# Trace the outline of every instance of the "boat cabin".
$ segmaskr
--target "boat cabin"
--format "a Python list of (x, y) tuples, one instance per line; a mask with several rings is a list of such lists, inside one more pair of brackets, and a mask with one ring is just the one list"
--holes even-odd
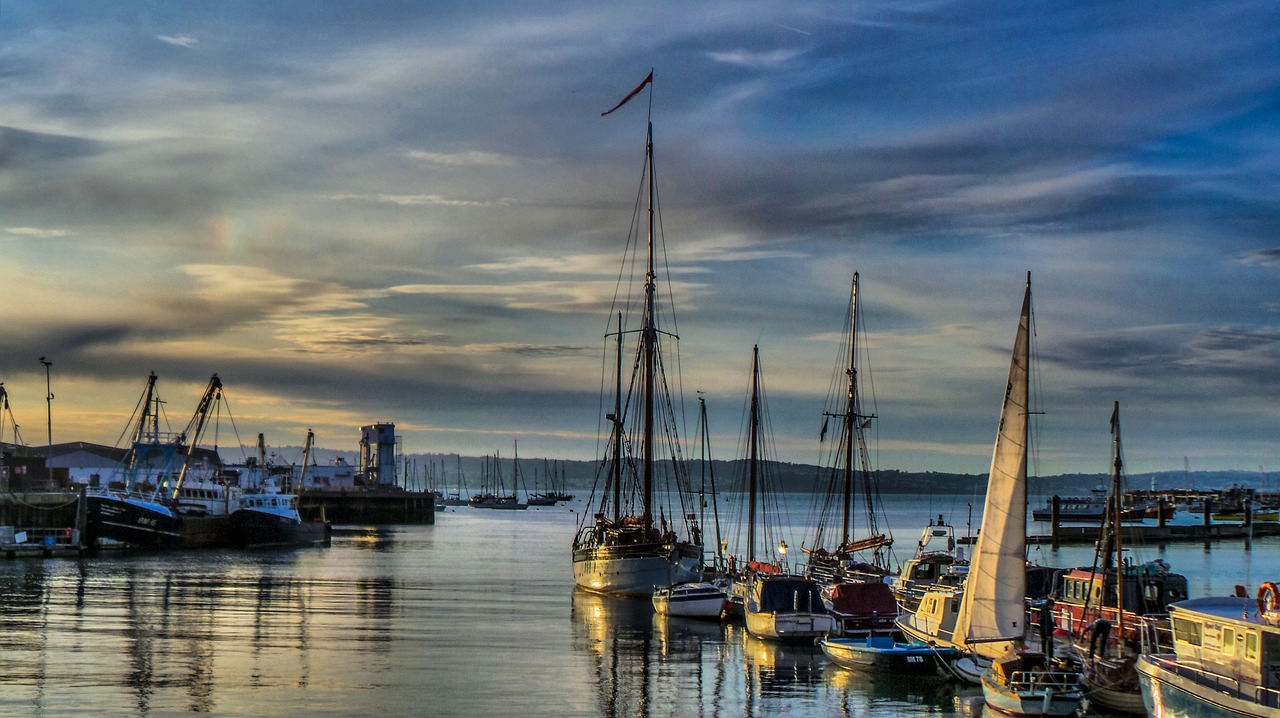
[[(1117, 582), (1115, 571), (1095, 571), (1091, 568), (1084, 567), (1069, 570), (1060, 575), (1060, 584), (1056, 590), (1055, 618), (1058, 625), (1076, 637), (1084, 637), (1099, 618), (1117, 623)], [(1162, 617), (1168, 613), (1170, 604), (1187, 599), (1188, 591), (1186, 577), (1170, 572), (1167, 565), (1159, 560), (1138, 566), (1126, 566), (1123, 571), (1123, 601), (1127, 638), (1136, 639), (1136, 625), (1140, 617)]]
[(1249, 598), (1197, 598), (1170, 607), (1175, 651), (1179, 665), (1224, 679), (1223, 683), (1239, 684), (1241, 690), (1247, 693), (1250, 686), (1259, 687), (1255, 694), (1269, 694), (1272, 707), (1280, 693), (1280, 627), (1270, 625), (1256, 616)]

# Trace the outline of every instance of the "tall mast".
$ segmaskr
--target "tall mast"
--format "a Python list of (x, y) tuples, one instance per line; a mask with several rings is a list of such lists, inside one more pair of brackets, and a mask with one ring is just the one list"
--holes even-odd
[(616, 525), (620, 521), (621, 515), (622, 450), (623, 422), (621, 411), (622, 361), (622, 315), (619, 311), (616, 356), (616, 386), (614, 412), (607, 417), (613, 422), (613, 460), (612, 464), (613, 504), (613, 520)]
[(643, 473), (643, 504), (642, 523), (647, 529), (653, 525), (652, 507), (653, 485), (653, 457), (654, 403), (656, 332), (655, 303), (656, 285), (654, 266), (654, 238), (655, 234), (653, 128), (651, 120), (648, 124), (646, 149), (648, 181), (648, 245), (645, 296), (645, 318), (642, 337), (644, 382), (643, 392), (644, 400)]
[(755, 531), (757, 507), (758, 483), (758, 464), (759, 460), (758, 443), (758, 429), (760, 414), (758, 395), (759, 385), (758, 344), (753, 349), (752, 374), (752, 387), (749, 422), (749, 479), (748, 483), (749, 497), (748, 522), (748, 561), (753, 561), (755, 557)]
[(1112, 527), (1114, 545), (1115, 577), (1118, 631), (1116, 636), (1123, 637), (1124, 623), (1124, 583), (1121, 528), (1123, 496), (1121, 487), (1122, 463), (1119, 415), (1119, 402), (1115, 401), (1111, 425), (1113, 436), (1112, 501), (1113, 522)]
[(856, 370), (857, 348), (856, 341), (857, 333), (858, 283), (859, 274), (855, 272), (852, 279), (851, 302), (850, 349), (849, 366), (847, 370), (848, 384), (847, 404), (844, 420), (845, 437), (845, 453), (842, 504), (842, 524), (840, 548), (849, 545), (852, 519), (853, 469), (855, 457), (855, 442), (857, 417), (857, 391)]
[[(709, 428), (707, 424), (706, 404), (704, 397), (699, 397), (700, 411), (703, 477), (703, 487), (702, 508), (706, 509), (705, 490), (706, 479), (710, 479), (712, 513), (715, 526), (715, 544), (716, 566), (720, 565), (722, 539), (718, 515), (717, 493), (714, 478), (714, 464), (710, 455), (709, 436)], [(699, 515), (699, 523), (701, 527), (705, 525), (704, 516)]]

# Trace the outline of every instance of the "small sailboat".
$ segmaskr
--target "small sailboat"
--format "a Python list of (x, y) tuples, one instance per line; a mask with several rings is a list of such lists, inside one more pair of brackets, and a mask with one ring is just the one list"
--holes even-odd
[(922, 642), (953, 646), (974, 657), (956, 670), (979, 675), (985, 702), (997, 710), (1018, 715), (1067, 715), (1077, 712), (1083, 697), (1078, 672), (1056, 670), (1046, 662), (1045, 655), (1028, 649), (1026, 642), (1026, 562), (1027, 476), (1031, 323), (1031, 287), (1029, 274), (1012, 354), (988, 482), (981, 527), (964, 586), (936, 586), (925, 593), (917, 610), (903, 615), (897, 623), (909, 637)]
[(467, 492), (464, 473), (462, 467), (460, 454), (457, 458), (457, 489), (446, 493), (439, 501), (446, 507), (453, 507), (468, 506), (468, 501)]
[(1046, 663), (1045, 655), (1028, 649), (1025, 642), (1027, 629), (1025, 597), (1026, 563), (1027, 475), (1031, 322), (1031, 284), (1029, 275), (1014, 346), (989, 479), (981, 529), (975, 546), (957, 623), (958, 646), (992, 662), (982, 675), (983, 697), (989, 706), (1014, 715), (1072, 715), (1078, 710), (1083, 696), (1078, 672), (1058, 670)]
[(1187, 597), (1187, 578), (1170, 572), (1164, 562), (1153, 562), (1139, 566), (1127, 565), (1124, 556), (1123, 461), (1121, 447), (1119, 401), (1116, 401), (1111, 419), (1112, 444), (1111, 485), (1093, 567), (1070, 570), (1062, 578), (1062, 594), (1055, 605), (1058, 624), (1066, 627), (1074, 651), (1081, 666), (1089, 703), (1115, 712), (1146, 714), (1136, 664), (1144, 637), (1169, 633), (1168, 604)]
[[(834, 417), (839, 423), (840, 429), (829, 449), (831, 469), (826, 491), (815, 496), (821, 502), (816, 513), (819, 518), (811, 545), (802, 548), (808, 558), (807, 575), (825, 584), (848, 582), (882, 583), (891, 571), (890, 556), (893, 540), (891, 531), (880, 529), (878, 515), (881, 511), (876, 473), (872, 468), (864, 432), (876, 417), (865, 410), (859, 383), (859, 275), (855, 272), (852, 279), (844, 347), (848, 355), (841, 357), (840, 367), (846, 381), (832, 387), (830, 408), (825, 414), (827, 421)], [(866, 537), (855, 538), (855, 502), (863, 503)], [(828, 427), (825, 421), (820, 435), (824, 443)], [(836, 539), (833, 546), (827, 545), (831, 539)]]
[[(722, 554), (717, 550), (714, 564), (703, 574), (717, 576), (713, 581), (696, 581), (655, 588), (652, 601), (658, 615), (694, 618), (719, 619), (724, 617), (728, 603), (728, 579), (724, 577), (724, 566)], [(698, 427), (702, 453), (701, 459), (702, 471), (700, 488), (697, 495), (699, 507), (698, 525), (706, 525), (704, 514), (710, 497), (716, 545), (720, 547), (721, 539), (714, 476), (710, 454), (709, 436), (705, 398), (698, 396), (700, 408)], [(707, 490), (708, 480), (710, 487), (709, 495)]]
[[(614, 402), (613, 411), (605, 417), (610, 426), (605, 459), (599, 463), (602, 472), (601, 491), (592, 495), (593, 510), (583, 511), (581, 524), (572, 544), (572, 564), (576, 586), (589, 591), (650, 597), (654, 588), (699, 580), (704, 569), (699, 525), (678, 508), (662, 506), (659, 496), (679, 494), (685, 490), (684, 466), (677, 456), (663, 457), (659, 443), (673, 451), (678, 447), (676, 409), (666, 380), (660, 338), (666, 335), (658, 329), (657, 274), (655, 267), (657, 191), (654, 179), (653, 124), (647, 121), (644, 179), (647, 199), (647, 246), (642, 319), (632, 381), (628, 385), (627, 416), (623, 413), (622, 314), (618, 313)], [(657, 484), (666, 474), (673, 491), (659, 493)], [(652, 73), (620, 106), (652, 82)], [(624, 482), (636, 490), (623, 492)], [(627, 503), (638, 496), (639, 506)]]
[[(768, 481), (762, 449), (764, 443), (761, 374), (758, 346), (753, 348), (751, 390), (747, 423), (746, 500), (746, 551), (738, 570), (732, 577), (733, 593), (739, 598), (748, 633), (760, 639), (809, 643), (836, 629), (835, 619), (828, 611), (821, 593), (821, 585), (811, 578), (787, 572), (785, 563), (786, 541), (781, 535), (776, 506), (761, 508)], [(758, 561), (757, 537), (762, 534), (764, 545), (772, 547), (777, 542), (777, 554), (772, 561)], [(772, 521), (761, 519), (761, 513), (773, 514)]]

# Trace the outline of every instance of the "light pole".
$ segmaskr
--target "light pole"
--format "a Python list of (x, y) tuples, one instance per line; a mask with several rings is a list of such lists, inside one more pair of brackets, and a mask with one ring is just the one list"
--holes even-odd
[(47, 360), (43, 355), (39, 360), (44, 366), (46, 370), (47, 410), (48, 446), (46, 457), (46, 462), (47, 478), (51, 488), (53, 484), (53, 479), (51, 462), (52, 458), (52, 436), (51, 405), (54, 395), (51, 390), (51, 382), (50, 369), (52, 362)]

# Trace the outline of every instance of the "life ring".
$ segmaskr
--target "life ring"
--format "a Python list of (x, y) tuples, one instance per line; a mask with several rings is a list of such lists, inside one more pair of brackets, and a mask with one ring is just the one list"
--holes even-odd
[(1257, 603), (1259, 614), (1262, 616), (1272, 618), (1279, 616), (1278, 611), (1280, 608), (1280, 590), (1274, 582), (1265, 582), (1260, 585), (1257, 597)]
[(1111, 627), (1111, 622), (1102, 618), (1098, 618), (1093, 624), (1090, 631), (1089, 656), (1092, 658), (1104, 654), (1108, 639)]

